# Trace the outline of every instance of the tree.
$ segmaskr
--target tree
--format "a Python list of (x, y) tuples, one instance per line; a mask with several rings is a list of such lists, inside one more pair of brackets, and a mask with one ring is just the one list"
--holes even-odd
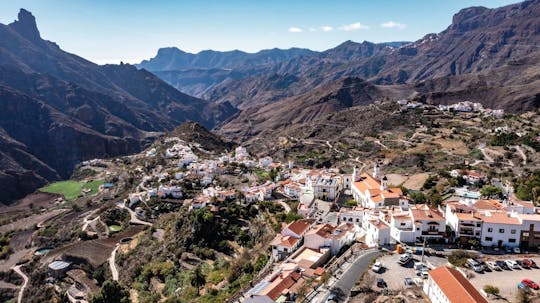
[(481, 193), (483, 197), (484, 196), (488, 198), (500, 198), (502, 195), (502, 190), (499, 188), (495, 186), (491, 185), (486, 185), (481, 189)]
[(426, 199), (432, 207), (436, 207), (440, 205), (442, 202), (442, 198), (438, 191), (434, 188), (430, 190), (426, 196)]
[(203, 272), (202, 273), (202, 268), (200, 264), (194, 269), (191, 279), (191, 285), (197, 288), (197, 289), (199, 293), (202, 285), (203, 287), (205, 283), (206, 285), (206, 278)]
[(116, 281), (106, 280), (103, 285), (99, 293), (92, 297), (90, 300), (91, 303), (126, 303), (130, 302), (129, 299), (129, 294), (128, 290), (123, 287)]

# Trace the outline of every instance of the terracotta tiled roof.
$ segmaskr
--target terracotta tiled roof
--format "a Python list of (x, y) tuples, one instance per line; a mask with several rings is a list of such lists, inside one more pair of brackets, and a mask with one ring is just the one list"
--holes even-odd
[(521, 223), (519, 219), (515, 217), (511, 217), (508, 213), (504, 212), (490, 212), (489, 215), (482, 215), (481, 218), (482, 219), (484, 223), (507, 224), (521, 225)]
[(476, 209), (485, 210), (501, 210), (504, 208), (502, 204), (495, 200), (492, 199), (488, 200), (478, 200), (474, 205), (474, 206)]
[(298, 220), (291, 223), (286, 227), (293, 232), (298, 235), (302, 235), (304, 232), (308, 230), (314, 221), (312, 220), (305, 219), (303, 220)]
[(479, 215), (478, 214), (470, 213), (456, 213), (456, 215), (459, 220), (476, 221), (482, 221)]
[(429, 275), (445, 295), (451, 303), (486, 303), (488, 302), (458, 270), (446, 267), (443, 266), (429, 271)]
[(292, 271), (288, 273), (283, 273), (274, 280), (265, 290), (261, 292), (262, 295), (266, 295), (275, 301), (282, 295), (288, 294), (290, 288), (294, 286), (301, 278), (301, 273), (294, 271)]
[(419, 204), (410, 207), (410, 211), (411, 215), (415, 221), (424, 221), (428, 220), (433, 221), (445, 221), (445, 220), (441, 213), (435, 208), (433, 208), (425, 204)]

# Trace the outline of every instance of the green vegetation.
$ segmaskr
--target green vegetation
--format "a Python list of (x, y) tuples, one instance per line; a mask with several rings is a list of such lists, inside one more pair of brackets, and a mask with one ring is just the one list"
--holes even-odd
[(483, 289), (487, 294), (498, 295), (500, 291), (498, 287), (491, 285), (485, 285), (483, 288)]
[(358, 205), (357, 201), (353, 199), (350, 199), (345, 202), (345, 206), (350, 207), (354, 207)]
[(72, 200), (77, 198), (80, 196), (83, 189), (90, 189), (90, 192), (88, 192), (88, 195), (93, 195), (97, 193), (101, 185), (104, 184), (104, 180), (100, 180), (90, 181), (86, 183), (72, 180), (66, 181), (61, 181), (50, 184), (38, 190), (43, 192), (60, 194), (63, 195), (66, 200)]
[(116, 281), (108, 280), (104, 282), (102, 287), (99, 293), (94, 296), (90, 299), (90, 303), (126, 303), (130, 302), (129, 297), (129, 291), (123, 287)]
[(0, 237), (0, 260), (5, 259), (7, 259), (12, 252), (12, 250), (9, 244), (11, 238), (11, 234), (2, 234)]
[(502, 197), (502, 190), (499, 188), (495, 186), (489, 185), (485, 185), (481, 190), (481, 195), (488, 198), (498, 198)]
[(509, 133), (501, 133), (492, 137), (490, 144), (494, 146), (503, 146), (514, 145), (518, 142), (519, 138), (519, 136), (515, 133), (511, 132)]
[(122, 230), (122, 227), (118, 225), (110, 225), (109, 228), (110, 232), (118, 232)]
[(448, 261), (453, 265), (459, 267), (463, 267), (465, 264), (467, 259), (470, 258), (474, 258), (475, 256), (474, 254), (463, 250), (459, 250), (452, 252), (452, 254), (448, 257)]
[(531, 174), (527, 176), (523, 176), (516, 180), (514, 185), (515, 191), (516, 196), (520, 199), (528, 201), (532, 201), (536, 203), (540, 202), (540, 170), (536, 170)]

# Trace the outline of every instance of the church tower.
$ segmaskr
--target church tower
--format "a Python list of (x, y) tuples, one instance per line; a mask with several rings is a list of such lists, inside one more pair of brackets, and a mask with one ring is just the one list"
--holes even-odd
[(374, 165), (373, 174), (373, 178), (377, 179), (378, 181), (380, 178), (380, 167), (379, 163), (376, 163), (375, 167)]

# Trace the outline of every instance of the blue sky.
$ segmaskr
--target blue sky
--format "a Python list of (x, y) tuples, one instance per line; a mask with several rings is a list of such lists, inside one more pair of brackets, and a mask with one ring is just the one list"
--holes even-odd
[(191, 1), (95, 0), (91, 1), (67, 0), (12, 0), (0, 2), (0, 22), (6, 24), (15, 20), (19, 8), (24, 8), (35, 14), (42, 37), (58, 43), (63, 49), (98, 63), (117, 63), (121, 61), (135, 63), (154, 56), (160, 47), (175, 46), (186, 51), (195, 52), (207, 49), (222, 50), (238, 49), (250, 52), (276, 47), (282, 48), (299, 47), (321, 50), (331, 48), (346, 40), (382, 42), (389, 41), (414, 41), (427, 33), (443, 31), (451, 22), (452, 15), (462, 8), (479, 5), (490, 7), (497, 7), (516, 2), (501, 0), (369, 0), (320, 1), (316, 0), (220, 1)]

